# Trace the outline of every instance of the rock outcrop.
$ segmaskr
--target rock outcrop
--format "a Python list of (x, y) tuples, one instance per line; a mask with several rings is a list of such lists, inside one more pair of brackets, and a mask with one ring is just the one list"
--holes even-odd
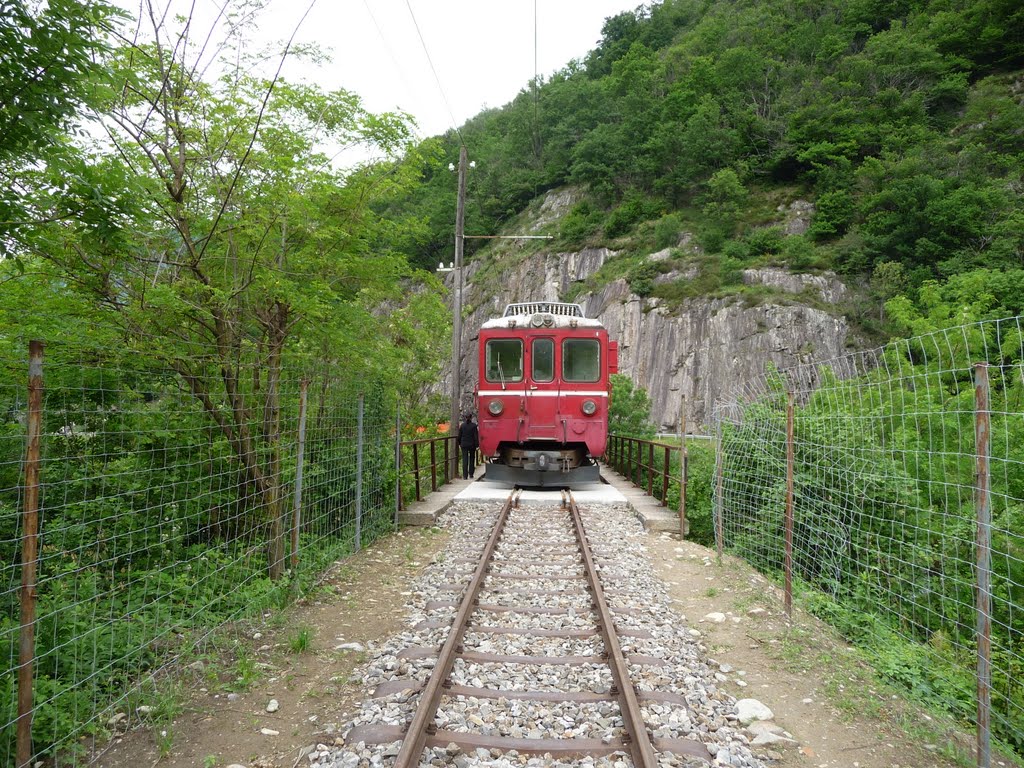
[[(670, 309), (656, 299), (644, 299), (632, 293), (625, 279), (613, 280), (595, 292), (577, 298), (587, 316), (600, 318), (620, 347), (620, 371), (647, 390), (652, 402), (652, 421), (666, 431), (676, 431), (683, 397), (688, 405), (688, 420), (693, 430), (711, 425), (714, 402), (743, 382), (763, 373), (770, 363), (780, 368), (838, 357), (846, 352), (851, 329), (844, 317), (821, 308), (845, 300), (848, 288), (833, 274), (794, 274), (780, 268), (746, 269), (742, 275), (745, 285), (765, 285), (781, 296), (788, 293), (792, 298), (750, 306), (733, 298), (694, 298)], [(595, 274), (615, 253), (605, 248), (593, 248), (571, 253), (540, 253), (503, 257), (504, 269), (478, 280), (482, 263), (474, 261), (464, 269), (462, 362), (463, 408), (471, 408), (477, 373), (476, 331), (484, 321), (501, 313), (507, 303), (519, 301), (561, 301), (573, 285)], [(571, 194), (547, 200), (541, 210), (550, 215), (571, 205)], [(693, 279), (696, 267), (666, 275), (662, 279)], [(446, 373), (438, 391), (450, 391), (450, 372)], [(655, 261), (668, 257), (665, 251), (650, 256)], [(454, 286), (454, 275), (446, 277), (449, 288)], [(800, 304), (802, 298), (816, 306)], [(800, 214), (805, 208), (792, 206)]]

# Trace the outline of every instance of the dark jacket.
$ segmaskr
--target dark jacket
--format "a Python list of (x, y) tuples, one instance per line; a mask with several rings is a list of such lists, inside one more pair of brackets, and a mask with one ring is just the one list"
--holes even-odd
[(459, 446), (464, 449), (475, 449), (479, 447), (479, 435), (477, 423), (472, 422), (464, 422), (460, 424), (457, 438)]

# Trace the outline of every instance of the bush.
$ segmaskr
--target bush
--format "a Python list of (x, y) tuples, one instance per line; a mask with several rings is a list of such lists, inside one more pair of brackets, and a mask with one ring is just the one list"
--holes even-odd
[(627, 280), (631, 290), (635, 294), (642, 297), (650, 296), (653, 291), (655, 284), (655, 278), (659, 275), (661, 271), (657, 263), (648, 260), (644, 260), (631, 268), (627, 274)]
[(651, 402), (646, 390), (640, 387), (635, 387), (631, 379), (623, 374), (612, 374), (611, 379), (611, 401), (609, 405), (609, 419), (608, 430), (610, 434), (646, 439), (650, 439), (655, 433), (655, 426), (649, 421)]
[(818, 270), (828, 268), (829, 260), (828, 255), (804, 237), (796, 236), (787, 237), (783, 244), (781, 256), (786, 264), (794, 271)]
[(632, 193), (616, 208), (609, 215), (604, 226), (604, 234), (610, 238), (619, 237), (628, 233), (638, 223), (657, 215), (658, 211), (657, 204), (637, 193)]
[(594, 209), (588, 201), (581, 201), (561, 220), (560, 233), (562, 239), (571, 244), (580, 244), (595, 232), (602, 219), (602, 215), (600, 211)]
[(785, 237), (780, 227), (768, 227), (756, 229), (749, 233), (745, 239), (750, 256), (760, 256), (779, 253), (782, 249)]
[(678, 242), (679, 236), (683, 226), (682, 218), (677, 213), (670, 213), (660, 218), (656, 223), (654, 229), (655, 247), (661, 249), (675, 246)]

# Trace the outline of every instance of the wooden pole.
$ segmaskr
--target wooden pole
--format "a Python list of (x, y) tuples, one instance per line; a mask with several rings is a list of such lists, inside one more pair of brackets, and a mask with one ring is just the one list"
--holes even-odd
[(795, 461), (794, 438), (794, 394), (790, 390), (787, 395), (786, 458), (785, 529), (785, 540), (784, 569), (785, 573), (784, 602), (785, 610), (788, 617), (792, 618), (792, 581), (794, 494), (794, 475)]
[[(455, 254), (453, 284), (453, 293), (452, 378), (452, 394), (450, 428), (450, 433), (457, 436), (461, 418), (461, 368), (462, 306), (462, 270), (464, 246), (464, 221), (467, 165), (467, 147), (461, 146), (460, 151), (458, 175), (457, 209), (455, 231)], [(459, 450), (454, 450), (448, 476), (453, 479), (458, 476)]]
[(977, 748), (976, 755), (978, 768), (989, 768), (991, 761), (990, 726), (991, 710), (991, 632), (992, 597), (991, 588), (991, 530), (990, 455), (991, 429), (988, 364), (979, 362), (975, 367), (976, 424), (975, 435), (977, 463), (976, 512), (976, 543), (977, 557), (976, 580), (977, 646)]
[(400, 402), (396, 404), (396, 422), (395, 455), (396, 478), (395, 483), (395, 509), (393, 525), (396, 531), (399, 527), (399, 515), (402, 508), (401, 493), (401, 413)]
[(716, 541), (718, 562), (721, 563), (724, 546), (724, 502), (723, 498), (724, 484), (723, 476), (724, 472), (723, 432), (721, 419), (717, 423), (716, 471), (715, 517), (716, 521)]
[(687, 469), (688, 456), (686, 440), (687, 418), (687, 404), (686, 397), (684, 394), (681, 399), (680, 422), (680, 457), (681, 461), (680, 474), (679, 529), (681, 538), (685, 537), (687, 532), (686, 515)]
[(18, 712), (16, 731), (16, 768), (28, 768), (32, 759), (32, 737), (34, 654), (34, 632), (36, 619), (37, 573), (39, 526), (38, 518), (40, 495), (40, 452), (42, 417), (43, 371), (43, 344), (39, 341), (31, 341), (29, 347), (28, 416), (26, 458), (24, 471), (22, 557), (21, 616), (17, 698)]
[(303, 379), (300, 384), (299, 418), (296, 475), (293, 504), (293, 521), (291, 535), (291, 553), (290, 564), (293, 571), (297, 568), (299, 552), (299, 538), (302, 522), (302, 496), (307, 412), (308, 380)]

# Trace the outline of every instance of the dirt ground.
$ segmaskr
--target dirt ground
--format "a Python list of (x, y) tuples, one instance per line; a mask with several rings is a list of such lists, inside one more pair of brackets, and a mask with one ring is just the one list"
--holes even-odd
[[(340, 743), (340, 729), (366, 694), (359, 682), (359, 669), (375, 646), (401, 627), (411, 582), (444, 546), (448, 536), (437, 529), (408, 529), (379, 542), (335, 568), (316, 597), (288, 610), (283, 620), (262, 630), (250, 640), (256, 662), (252, 677), (232, 678), (227, 660), (218, 674), (197, 675), (181, 694), (184, 707), (173, 723), (119, 735), (98, 763), (105, 766), (293, 768), (306, 764), (305, 756), (314, 745)], [(875, 678), (869, 667), (827, 627), (796, 609), (793, 623), (786, 621), (778, 590), (740, 561), (729, 559), (717, 566), (712, 550), (663, 534), (650, 535), (649, 553), (686, 625), (701, 632), (711, 658), (723, 666), (724, 686), (738, 698), (756, 698), (774, 710), (775, 722), (792, 735), (795, 744), (762, 748), (759, 754), (786, 768), (945, 768), (973, 764), (971, 736), (908, 703)], [(994, 756), (994, 766), (1021, 766)], [(280, 705), (273, 714), (266, 710), (272, 698)], [(296, 639), (302, 632), (310, 639), (306, 648)], [(354, 642), (366, 650), (338, 648)]]

